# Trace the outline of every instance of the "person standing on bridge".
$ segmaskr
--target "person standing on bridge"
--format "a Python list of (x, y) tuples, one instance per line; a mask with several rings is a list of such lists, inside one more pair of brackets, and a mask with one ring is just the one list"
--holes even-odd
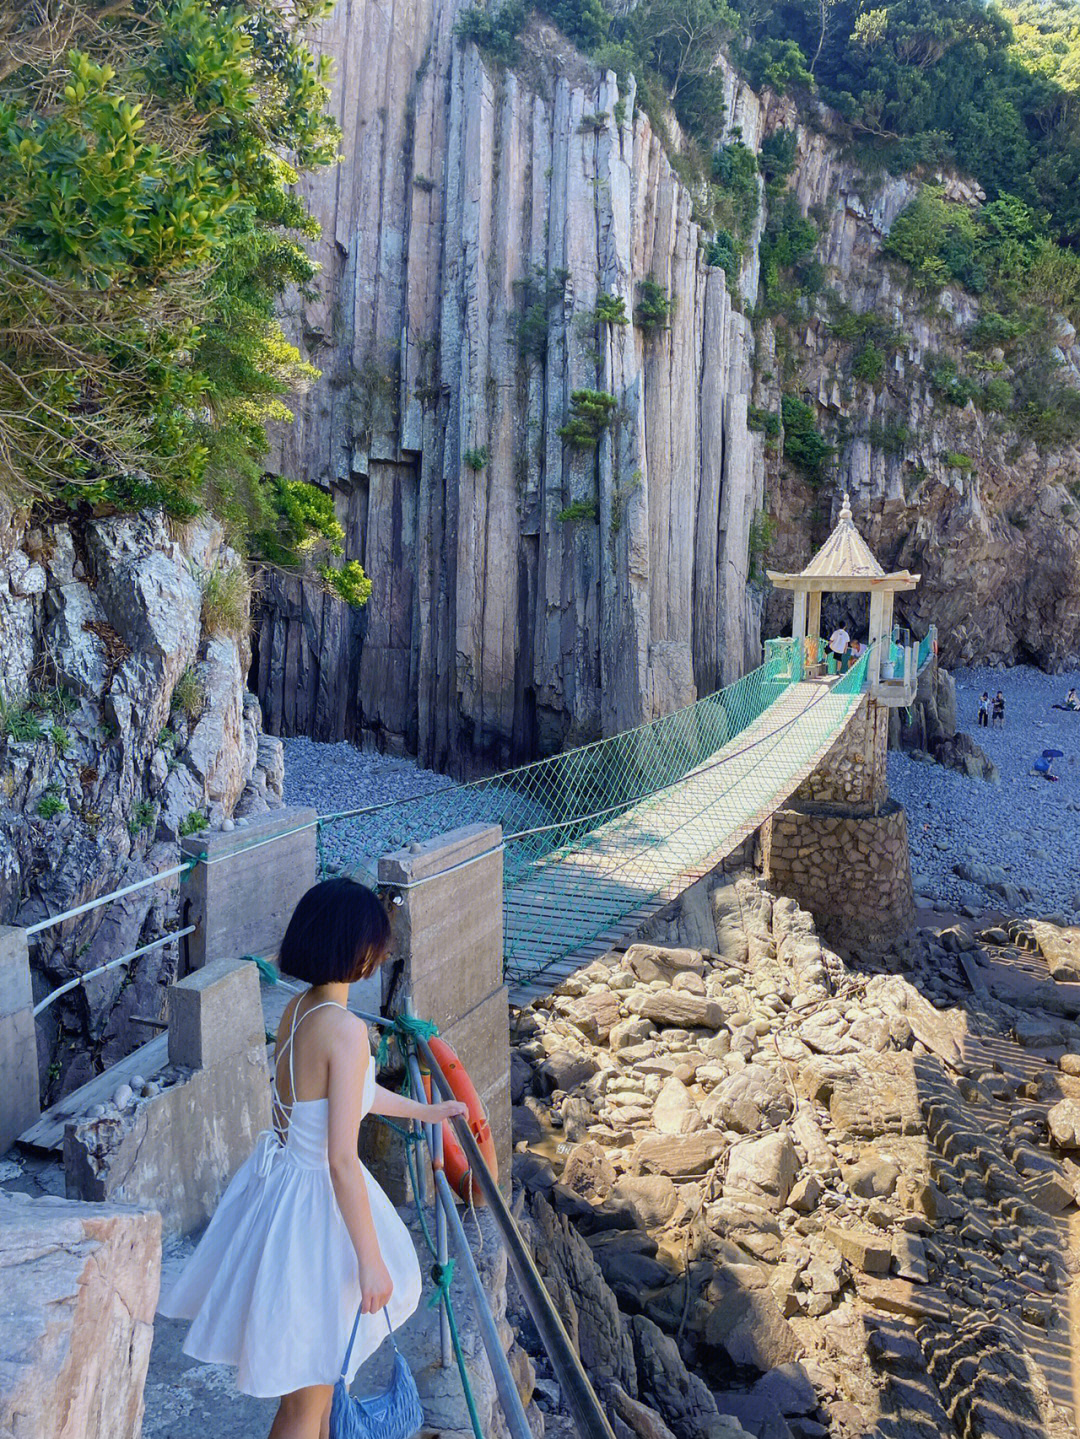
[(850, 644), (850, 635), (841, 624), (831, 633), (829, 640), (829, 651), (836, 659), (837, 668), (840, 673), (844, 673), (848, 666), (848, 652)]
[(300, 899), (281, 945), (280, 970), (309, 984), (286, 1008), (279, 1025), (272, 1088), (272, 1128), (260, 1135), (255, 1151), (235, 1175), (193, 1256), (158, 1307), (164, 1316), (192, 1321), (183, 1352), (203, 1362), (236, 1366), (238, 1389), (256, 1397), (282, 1397), (268, 1439), (326, 1439), (334, 1386), (340, 1372), (349, 1384), (358, 1368), (416, 1309), (421, 1293), (420, 1269), (411, 1236), (389, 1200), (358, 1158), (358, 1127), (368, 1113), (433, 1123), (468, 1114), (463, 1102), (420, 1103), (377, 1086), (367, 1029), (347, 1008), (350, 984), (373, 974), (389, 955), (389, 917), (374, 892), (348, 878), (318, 883)]

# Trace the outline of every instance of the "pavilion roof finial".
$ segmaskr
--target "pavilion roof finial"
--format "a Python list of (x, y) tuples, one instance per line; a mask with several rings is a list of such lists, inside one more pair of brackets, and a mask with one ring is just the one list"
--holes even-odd
[(839, 516), (840, 521), (853, 522), (853, 514), (850, 503), (849, 493), (845, 491), (843, 496), (843, 500)]

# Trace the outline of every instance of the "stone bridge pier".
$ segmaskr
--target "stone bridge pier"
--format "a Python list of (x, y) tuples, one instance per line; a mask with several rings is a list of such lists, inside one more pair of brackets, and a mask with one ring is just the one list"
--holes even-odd
[(777, 810), (760, 832), (764, 875), (777, 892), (793, 898), (813, 914), (821, 931), (836, 948), (884, 949), (914, 924), (915, 914), (905, 810), (889, 798), (886, 767), (889, 709), (865, 695), (834, 746), (784, 807)]

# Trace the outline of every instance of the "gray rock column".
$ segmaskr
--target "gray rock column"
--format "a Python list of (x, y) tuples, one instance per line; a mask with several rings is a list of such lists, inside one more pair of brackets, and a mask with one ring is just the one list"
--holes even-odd
[(9, 927), (0, 927), (0, 1154), (24, 1131), (40, 1117), (40, 1104), (35, 1024), (26, 931)]

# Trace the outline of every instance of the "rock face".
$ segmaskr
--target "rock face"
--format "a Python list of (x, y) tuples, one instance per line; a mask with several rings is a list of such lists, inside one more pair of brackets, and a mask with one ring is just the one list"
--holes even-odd
[(159, 1287), (161, 1246), (158, 1215), (116, 1207), (0, 1193), (0, 1287), (5, 1298), (0, 1313), (0, 1433), (26, 1439), (131, 1439), (141, 1432), (145, 1380)]
[[(1068, 488), (1080, 475), (1076, 451), (1035, 451), (979, 410), (946, 405), (930, 389), (930, 358), (963, 354), (976, 302), (949, 290), (931, 318), (923, 294), (881, 259), (882, 238), (918, 188), (912, 180), (863, 175), (829, 134), (826, 113), (804, 128), (791, 102), (751, 91), (724, 63), (729, 131), (755, 150), (772, 130), (794, 128), (798, 142), (792, 189), (818, 222), (826, 291), (856, 312), (874, 310), (905, 337), (880, 385), (856, 385), (823, 295), (779, 342), (772, 320), (753, 329), (742, 310), (757, 300), (759, 215), (737, 278), (705, 264), (691, 198), (635, 101), (543, 23), (531, 24), (518, 70), (490, 66), (451, 34), (462, 0), (341, 0), (318, 42), (336, 63), (335, 105), (345, 133), (341, 169), (306, 182), (322, 230), (320, 296), (298, 306), (293, 336), (323, 371), (274, 456), (278, 469), (330, 487), (347, 534), (347, 554), (363, 560), (376, 588), (362, 615), (293, 578), (268, 580), (257, 635), (257, 688), (273, 731), (361, 739), (457, 770), (518, 760), (627, 727), (712, 690), (758, 659), (762, 589), (749, 583), (751, 521), (763, 506), (779, 521), (768, 562), (800, 569), (835, 517), (761, 433), (747, 430), (747, 401), (777, 413), (783, 390), (812, 400), (824, 435), (838, 444), (833, 479), (851, 492), (859, 524), (885, 565), (908, 565), (924, 577), (901, 617), (921, 630), (937, 622), (946, 659), (968, 662), (1030, 655), (1051, 666), (1080, 653), (1076, 576), (1080, 537)], [(618, 406), (598, 445), (577, 449), (560, 436), (576, 390), (607, 391)], [(642, 280), (649, 277), (676, 302), (667, 326), (646, 331), (632, 322)], [(596, 322), (598, 297), (621, 299), (628, 324)], [(776, 594), (766, 607), (770, 633), (785, 628), (791, 601)], [(972, 188), (945, 177), (954, 196), (972, 202)], [(847, 611), (827, 601), (826, 626)]]
[[(722, 270), (705, 266), (692, 204), (643, 112), (545, 26), (531, 30), (529, 75), (486, 70), (477, 51), (452, 38), (456, 0), (389, 7), (354, 0), (335, 9), (321, 40), (336, 61), (348, 164), (310, 192), (322, 226), (323, 295), (303, 313), (298, 334), (324, 369), (279, 452), (280, 468), (335, 488), (351, 554), (362, 558), (376, 589), (361, 623), (293, 581), (268, 586), (258, 636), (258, 687), (271, 728), (350, 737), (365, 733), (387, 747), (416, 749), (424, 763), (466, 765), (469, 756), (502, 762), (626, 728), (706, 693), (759, 659), (758, 599), (747, 587), (749, 527), (762, 502), (763, 442), (745, 426), (753, 332), (734, 305)], [(557, 433), (570, 417), (573, 390), (608, 391), (618, 406), (598, 446), (574, 448)], [(669, 325), (647, 332), (632, 323), (641, 281), (650, 276), (676, 301)], [(732, 119), (755, 134), (757, 103), (731, 78)], [(621, 298), (629, 324), (596, 322), (598, 297)], [(340, 334), (330, 316), (349, 316)]]
[[(0, 518), (0, 655), (4, 720), (0, 731), (0, 924), (28, 925), (177, 864), (180, 827), (258, 813), (280, 802), (283, 773), (280, 742), (262, 734), (258, 701), (244, 689), (249, 657), (247, 641), (218, 633), (212, 616), (204, 617), (201, 578), (240, 563), (216, 525), (199, 522), (175, 531), (160, 517), (114, 518), (53, 525), (47, 535), (8, 513)], [(177, 956), (166, 946), (73, 992), (42, 1013), (38, 1028), (43, 1099), (53, 1099), (152, 1034), (129, 1024), (132, 1013), (157, 1018)], [(31, 950), (35, 997), (162, 934), (175, 906), (175, 884), (153, 886), (41, 936)]]

